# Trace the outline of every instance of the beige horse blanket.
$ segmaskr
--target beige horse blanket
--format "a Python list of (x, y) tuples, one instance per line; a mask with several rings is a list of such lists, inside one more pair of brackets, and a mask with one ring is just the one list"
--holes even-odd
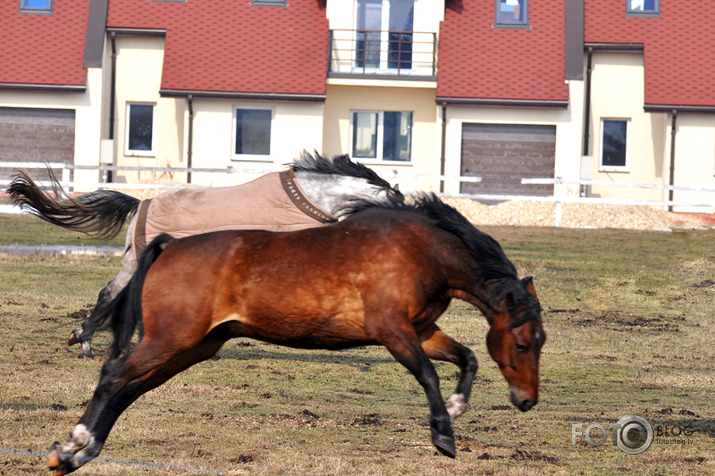
[(162, 233), (168, 233), (176, 238), (223, 230), (245, 230), (256, 229), (272, 231), (293, 231), (335, 222), (336, 218), (318, 207), (303, 193), (295, 179), (293, 169), (266, 174), (250, 182), (238, 186), (198, 190), (186, 189), (164, 193), (154, 198), (141, 201), (138, 211), (132, 247), (137, 258), (150, 241)]

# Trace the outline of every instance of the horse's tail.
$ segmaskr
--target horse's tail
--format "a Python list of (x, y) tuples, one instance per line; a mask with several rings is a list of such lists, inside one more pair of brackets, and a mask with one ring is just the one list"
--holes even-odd
[(112, 238), (118, 234), (129, 215), (137, 211), (140, 200), (117, 191), (104, 190), (88, 193), (75, 198), (68, 197), (62, 190), (61, 186), (52, 172), (48, 167), (52, 190), (52, 194), (48, 193), (35, 183), (27, 172), (23, 171), (17, 173), (7, 190), (13, 203), (25, 210), (52, 224), (71, 230), (85, 233), (96, 238)]
[(128, 352), (132, 336), (138, 329), (140, 341), (143, 336), (142, 290), (146, 276), (151, 266), (158, 258), (167, 244), (175, 238), (165, 233), (156, 237), (145, 249), (140, 256), (136, 270), (128, 284), (110, 304), (112, 317), (111, 325), (114, 336), (111, 352), (110, 359), (114, 359)]

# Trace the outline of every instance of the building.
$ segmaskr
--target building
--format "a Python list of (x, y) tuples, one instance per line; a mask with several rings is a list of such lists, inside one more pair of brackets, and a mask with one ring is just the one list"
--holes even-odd
[[(713, 57), (715, 3), (702, 2), (695, 11), (670, 0), (490, 0), (247, 0), (240, 2), (193, 0), (9, 0), (0, 7), (0, 107), (0, 161), (27, 160), (69, 161), (77, 165), (99, 165), (259, 169), (278, 169), (305, 148), (329, 155), (347, 153), (388, 177), (397, 171), (402, 189), (486, 194), (553, 195), (553, 184), (522, 184), (521, 178), (594, 179), (594, 181), (715, 188), (715, 91), (708, 82), (715, 72)], [(648, 200), (712, 201), (712, 193), (594, 186), (584, 188), (571, 183), (559, 193)], [(225, 186), (252, 178), (244, 174), (219, 175), (196, 172), (172, 174), (171, 181)], [(157, 180), (157, 175), (120, 170), (114, 181)], [(100, 179), (95, 170), (75, 170), (75, 181), (90, 187)], [(482, 178), (480, 182), (439, 179), (439, 175)]]

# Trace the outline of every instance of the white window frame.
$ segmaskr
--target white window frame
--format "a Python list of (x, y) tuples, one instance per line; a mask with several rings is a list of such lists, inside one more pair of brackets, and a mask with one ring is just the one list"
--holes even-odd
[[(371, 110), (350, 110), (349, 133), (349, 140), (350, 156), (361, 162), (379, 164), (412, 164), (412, 159), (414, 124), (414, 111)], [(411, 113), (412, 117), (412, 121), (410, 125), (410, 155), (409, 160), (394, 160), (384, 159), (384, 116), (385, 112)], [(355, 113), (377, 114), (376, 158), (364, 158), (356, 155), (353, 148), (354, 124), (353, 118)]]
[[(126, 103), (125, 126), (125, 130), (124, 155), (130, 157), (156, 157), (157, 116), (157, 104), (153, 102), (130, 101)], [(130, 110), (133, 105), (142, 106), (152, 106), (152, 140), (151, 149), (146, 151), (140, 150), (134, 150), (129, 148), (130, 130)]]
[[(599, 165), (599, 172), (620, 172), (625, 173), (630, 172), (630, 159), (631, 137), (631, 118), (615, 117), (602, 117), (600, 120), (600, 134)], [(604, 143), (603, 145), (604, 138), (604, 121), (621, 121), (626, 123), (626, 136), (625, 165), (621, 166), (603, 165)]]
[(644, 10), (633, 9), (633, 0), (626, 0), (626, 12), (627, 16), (660, 17), (660, 0), (654, 0), (654, 8), (651, 10), (642, 9)]
[(517, 1), (518, 5), (523, 9), (523, 20), (504, 21), (500, 19), (501, 4), (503, 0), (495, 0), (495, 22), (494, 26), (498, 28), (529, 28), (529, 0), (505, 0), (508, 4), (511, 2)]
[(27, 0), (20, 0), (20, 10), (19, 8), (20, 13), (42, 13), (47, 14), (52, 13), (54, 0), (47, 0), (47, 7), (33, 7), (27, 5)]
[[(274, 129), (275, 127), (275, 108), (266, 106), (237, 105), (233, 107), (232, 113), (231, 144), (231, 160), (236, 161), (273, 162), (272, 155), (275, 149), (274, 145), (275, 139)], [(236, 145), (237, 110), (266, 110), (271, 112), (270, 129), (269, 154), (265, 155), (259, 154), (236, 154)]]

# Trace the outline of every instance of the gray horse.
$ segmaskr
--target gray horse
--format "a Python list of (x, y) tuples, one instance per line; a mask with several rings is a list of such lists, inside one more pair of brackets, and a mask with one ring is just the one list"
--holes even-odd
[(136, 270), (138, 256), (151, 239), (162, 232), (178, 237), (226, 229), (261, 229), (273, 231), (290, 231), (331, 223), (348, 214), (355, 203), (366, 199), (378, 202), (402, 203), (405, 199), (397, 187), (393, 187), (365, 165), (351, 161), (347, 154), (330, 159), (304, 152), (291, 163), (289, 170), (267, 174), (249, 183), (237, 186), (202, 190), (185, 189), (162, 194), (155, 198), (143, 201), (117, 191), (103, 190), (85, 194), (72, 198), (63, 193), (55, 177), (50, 174), (53, 193), (47, 193), (25, 172), (17, 173), (8, 190), (14, 204), (50, 223), (99, 238), (112, 238), (118, 234), (129, 217), (122, 270), (99, 294), (97, 304), (80, 329), (74, 329), (69, 338), (69, 345), (82, 344), (81, 358), (92, 358), (91, 341), (94, 331), (109, 318), (109, 303), (124, 289)]

